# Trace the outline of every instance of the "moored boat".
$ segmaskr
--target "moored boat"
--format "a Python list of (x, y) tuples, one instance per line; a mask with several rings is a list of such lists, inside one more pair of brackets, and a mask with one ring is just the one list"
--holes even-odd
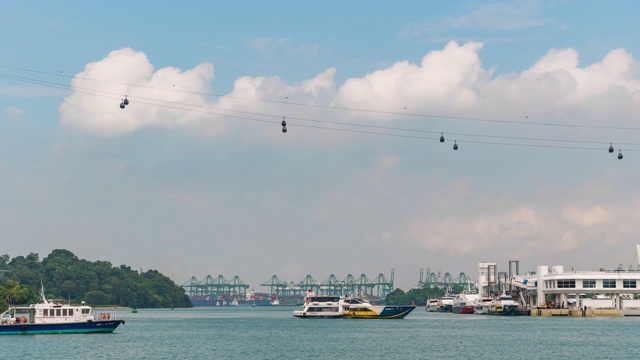
[(471, 290), (466, 290), (461, 293), (456, 295), (454, 298), (452, 306), (452, 312), (460, 314), (473, 314), (475, 311), (475, 304), (478, 297), (477, 291)]
[(438, 310), (440, 300), (438, 299), (429, 299), (427, 303), (425, 309), (428, 312), (437, 312)]
[(121, 324), (125, 324), (124, 320), (115, 319), (115, 315), (110, 312), (101, 312), (96, 319), (91, 307), (83, 304), (79, 306), (56, 304), (46, 299), (43, 288), (40, 295), (43, 303), (33, 304), (26, 306), (11, 306), (0, 315), (0, 335), (15, 334), (47, 334), (70, 333), (111, 333)]
[(454, 297), (450, 295), (445, 295), (440, 298), (439, 302), (439, 306), (437, 310), (439, 312), (452, 312), (452, 307), (454, 299)]
[(502, 295), (498, 296), (493, 306), (489, 309), (488, 313), (489, 315), (506, 316), (516, 316), (518, 313), (518, 304), (511, 296), (504, 294), (500, 294)]
[(481, 297), (477, 299), (476, 298), (475, 309), (474, 313), (477, 314), (483, 315), (487, 315), (491, 309), (494, 305), (494, 299), (491, 297)]

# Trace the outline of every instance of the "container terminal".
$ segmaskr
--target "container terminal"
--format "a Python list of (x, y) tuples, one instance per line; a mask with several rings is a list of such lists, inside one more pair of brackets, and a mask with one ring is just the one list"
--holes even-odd
[(209, 275), (200, 281), (194, 276), (182, 285), (194, 306), (223, 306), (246, 305), (257, 306), (280, 305), (301, 305), (308, 290), (320, 295), (340, 296), (350, 294), (357, 294), (365, 297), (374, 302), (384, 299), (388, 294), (394, 290), (394, 271), (392, 268), (390, 278), (381, 273), (376, 277), (370, 278), (362, 273), (358, 278), (350, 274), (341, 279), (332, 274), (323, 282), (319, 282), (313, 276), (308, 275), (298, 282), (289, 282), (281, 280), (275, 275), (259, 285), (270, 288), (270, 293), (262, 293), (249, 290), (251, 286), (247, 284), (237, 276), (233, 277), (230, 281), (222, 275), (215, 278)]
[[(450, 273), (438, 274), (420, 269), (419, 288), (434, 287), (450, 288), (454, 285), (462, 285), (477, 292), (479, 298), (495, 298), (506, 295), (518, 303), (518, 315), (587, 317), (598, 316), (640, 316), (640, 267), (624, 269), (621, 264), (616, 270), (582, 271), (566, 271), (563, 265), (540, 265), (534, 270), (521, 275), (518, 260), (510, 260), (508, 264), (508, 271), (499, 271), (496, 262), (478, 262), (476, 282), (464, 273), (454, 277)], [(367, 298), (373, 302), (382, 302), (388, 294), (394, 290), (394, 269), (388, 279), (382, 272), (376, 277), (370, 278), (363, 274), (357, 277), (350, 274), (341, 279), (332, 274), (326, 280), (319, 282), (310, 274), (298, 282), (280, 280), (276, 275), (259, 285), (270, 289), (269, 293), (256, 292), (236, 275), (230, 282), (222, 274), (215, 278), (209, 275), (199, 282), (195, 276), (182, 285), (194, 306), (222, 306), (245, 305), (257, 306), (280, 305), (302, 305), (306, 291), (311, 290), (317, 294), (337, 296), (356, 294)], [(640, 260), (640, 244), (635, 249)]]

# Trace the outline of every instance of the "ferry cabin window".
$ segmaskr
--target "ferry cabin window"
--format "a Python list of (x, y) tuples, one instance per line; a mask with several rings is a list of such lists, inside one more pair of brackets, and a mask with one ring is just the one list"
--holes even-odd
[(61, 309), (55, 309), (56, 311), (56, 316), (61, 316)]
[(636, 280), (623, 280), (623, 288), (636, 288)]
[(89, 309), (81, 309), (82, 314), (89, 314)]
[(338, 308), (336, 307), (309, 307), (308, 312), (338, 312)]
[(73, 314), (74, 310), (72, 309), (68, 309), (68, 314), (69, 316), (73, 316)]
[(583, 281), (583, 288), (594, 288), (596, 287), (596, 283), (594, 279), (586, 279), (584, 280)]
[(332, 296), (328, 297), (324, 297), (318, 296), (320, 297), (311, 297), (311, 301), (314, 302), (337, 302), (341, 299), (338, 297), (334, 297)]
[(614, 279), (604, 279), (603, 282), (603, 288), (616, 288), (616, 280)]
[(49, 310), (45, 309), (43, 311), (43, 316), (46, 317), (48, 316), (48, 311)]
[(67, 316), (67, 309), (62, 309), (62, 316)]
[(575, 288), (575, 279), (569, 279), (567, 280), (558, 280), (557, 283), (557, 287), (560, 288)]

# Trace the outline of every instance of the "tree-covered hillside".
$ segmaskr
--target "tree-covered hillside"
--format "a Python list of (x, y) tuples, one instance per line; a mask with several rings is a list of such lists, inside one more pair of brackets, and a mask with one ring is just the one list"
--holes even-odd
[(44, 285), (47, 298), (70, 299), (73, 304), (83, 301), (91, 305), (135, 306), (145, 308), (174, 307), (191, 307), (192, 305), (184, 290), (170, 279), (155, 270), (140, 272), (124, 265), (115, 268), (109, 261), (91, 262), (77, 257), (69, 250), (57, 249), (40, 261), (37, 253), (31, 253), (26, 256), (18, 256), (12, 259), (7, 255), (0, 256), (0, 270), (9, 270), (0, 279), (0, 309), (6, 309), (8, 303), (19, 304), (35, 303), (39, 301), (38, 297), (40, 286)]
[[(439, 299), (447, 293), (447, 289), (443, 287), (439, 287), (427, 287), (419, 289), (411, 289), (406, 293), (402, 290), (398, 288), (386, 296), (385, 303), (389, 305), (398, 305), (415, 304), (419, 306), (425, 306), (429, 299)], [(464, 287), (459, 285), (455, 285), (449, 290), (454, 293), (459, 293), (464, 290)]]

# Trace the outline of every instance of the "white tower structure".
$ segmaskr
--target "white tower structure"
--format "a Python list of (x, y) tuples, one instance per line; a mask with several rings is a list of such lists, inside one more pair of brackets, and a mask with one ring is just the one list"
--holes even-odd
[(489, 288), (490, 284), (495, 284), (497, 281), (497, 271), (495, 271), (496, 267), (497, 266), (495, 262), (478, 262), (478, 271), (477, 284), (478, 294), (480, 297), (489, 296), (490, 294), (490, 290)]

